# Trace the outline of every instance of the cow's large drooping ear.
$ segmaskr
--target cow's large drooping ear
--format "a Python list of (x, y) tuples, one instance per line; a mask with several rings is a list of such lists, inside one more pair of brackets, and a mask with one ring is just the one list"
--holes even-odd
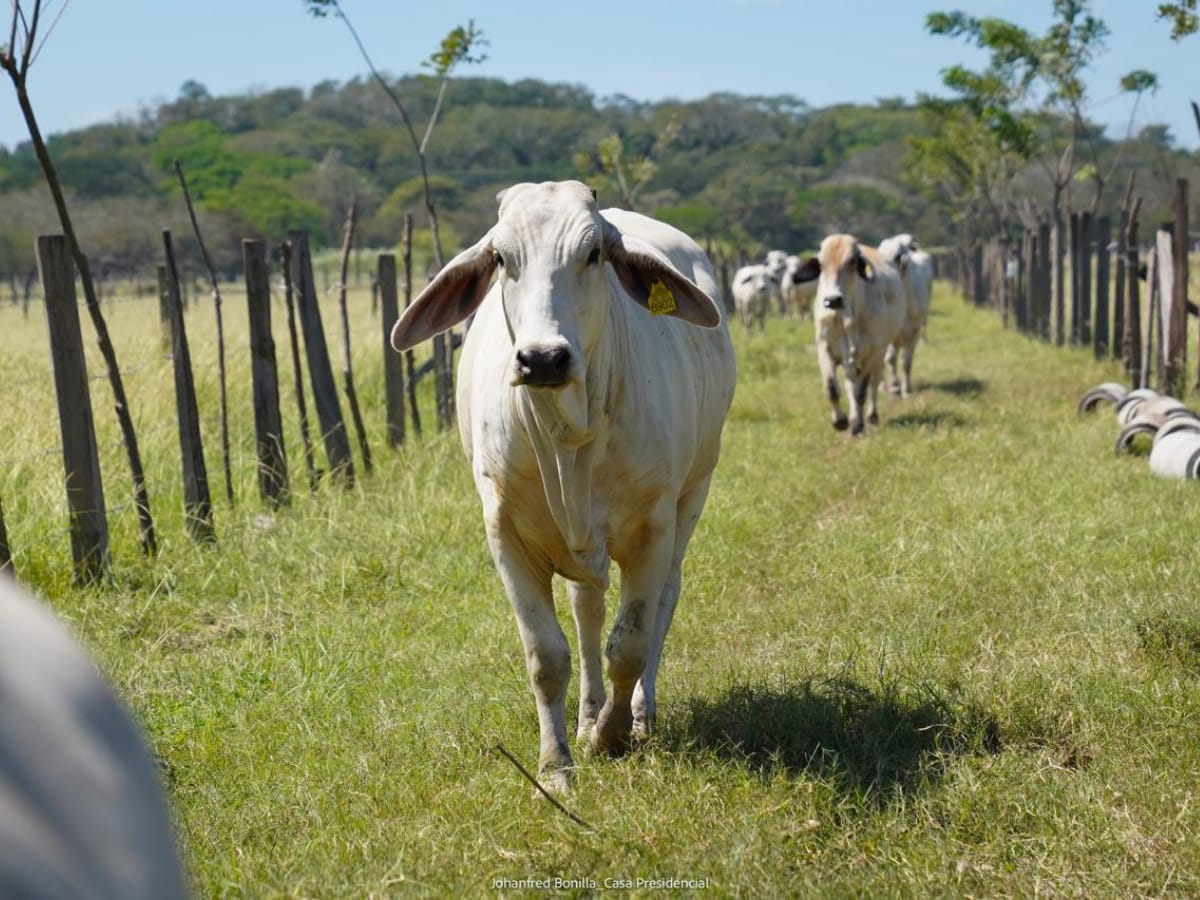
[[(649, 244), (635, 237), (623, 234), (605, 219), (604, 230), (605, 255), (627, 293), (638, 303), (655, 315), (670, 315), (699, 326), (713, 328), (721, 323), (721, 314), (718, 301), (677, 270), (663, 254)], [(711, 289), (716, 293), (715, 282)]]
[(454, 257), (437, 275), (404, 312), (391, 330), (391, 344), (396, 351), (406, 350), (450, 328), (467, 318), (481, 303), (489, 288), (496, 266), (490, 232), (478, 243)]
[(815, 280), (819, 278), (821, 270), (819, 259), (816, 257), (808, 257), (792, 275), (792, 283), (799, 284)]
[(874, 267), (856, 247), (855, 256), (855, 262), (857, 273), (863, 280), (869, 283), (874, 281), (875, 277), (875, 271)]

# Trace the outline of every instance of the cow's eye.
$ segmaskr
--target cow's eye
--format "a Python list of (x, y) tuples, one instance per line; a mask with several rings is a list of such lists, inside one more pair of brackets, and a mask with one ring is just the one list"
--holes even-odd
[(590, 266), (597, 264), (600, 257), (600, 251), (598, 247), (592, 249), (586, 261), (587, 265)]
[(501, 268), (505, 268), (505, 261), (502, 255), (499, 251), (493, 251), (493, 259), (496, 265)]

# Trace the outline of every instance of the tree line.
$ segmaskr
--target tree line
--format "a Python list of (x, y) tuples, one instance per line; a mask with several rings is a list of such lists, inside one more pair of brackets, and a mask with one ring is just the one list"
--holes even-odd
[[(602, 205), (634, 205), (699, 237), (753, 257), (768, 249), (807, 250), (829, 231), (852, 230), (869, 240), (908, 230), (930, 245), (954, 243), (990, 215), (988, 205), (1002, 204), (1012, 220), (1045, 197), (1056, 176), (1033, 152), (1023, 154), (996, 140), (997, 130), (967, 90), (948, 100), (881, 98), (873, 104), (812, 108), (799, 97), (717, 94), (695, 101), (639, 102), (623, 96), (599, 98), (580, 85), (459, 77), (452, 83), (427, 153), (430, 182), (448, 248), (481, 234), (494, 220), (495, 191), (515, 182), (579, 177), (599, 188)], [(316, 246), (336, 244), (350, 202), (357, 204), (361, 244), (387, 248), (397, 243), (405, 213), (423, 210), (423, 186), (411, 146), (384, 87), (369, 78), (242, 95), (213, 97), (200, 82), (187, 81), (174, 99), (132, 118), (56, 135), (47, 142), (78, 221), (80, 236), (99, 278), (144, 275), (153, 270), (159, 228), (189, 232), (172, 163), (183, 165), (215, 265), (229, 274), (237, 272), (243, 236), (275, 241), (289, 229), (307, 229)], [(1174, 178), (1197, 175), (1198, 155), (1179, 150), (1165, 127), (1151, 124), (1120, 140), (1109, 137), (1078, 109), (1043, 107), (1023, 122), (1049, 148), (1087, 145), (1086, 168), (1071, 169), (1077, 195), (1089, 183), (1101, 213), (1119, 204), (1119, 191), (1097, 191), (1096, 172), (1121, 185), (1136, 170), (1145, 213), (1166, 216)], [(55, 230), (54, 216), (32, 148), (0, 149), (0, 272), (15, 297), (33, 283), (35, 234)], [(387, 79), (415, 120), (424, 121), (437, 104), (439, 83), (426, 75)]]

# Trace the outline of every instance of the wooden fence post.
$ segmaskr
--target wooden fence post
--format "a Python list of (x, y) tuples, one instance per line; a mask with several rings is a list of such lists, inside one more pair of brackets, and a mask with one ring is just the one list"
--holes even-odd
[(174, 378), (184, 483), (185, 523), (189, 534), (194, 541), (215, 541), (215, 530), (193, 378), (183, 312), (183, 304), (170, 230), (164, 229), (162, 233), (167, 270), (167, 280), (172, 317)]
[(1129, 222), (1129, 211), (1127, 206), (1121, 209), (1118, 219), (1116, 238), (1115, 264), (1113, 275), (1115, 291), (1113, 305), (1112, 354), (1114, 358), (1123, 358), (1126, 306), (1125, 300), (1127, 284), (1126, 268), (1127, 262), (1127, 254), (1126, 241)]
[[(411, 213), (405, 213), (402, 237), (403, 264), (404, 270), (404, 306), (406, 310), (412, 299), (412, 247), (413, 217)], [(404, 353), (408, 398), (412, 420), (414, 436), (421, 436), (421, 422), (417, 398), (417, 380), (415, 376), (415, 351), (410, 348)]]
[(307, 233), (303, 231), (289, 231), (289, 239), (292, 245), (293, 283), (296, 287), (297, 301), (313, 394), (330, 469), (336, 479), (348, 487), (354, 483), (354, 464), (329, 357), (318, 305)]
[(1111, 341), (1109, 327), (1110, 283), (1110, 265), (1111, 221), (1107, 216), (1099, 219), (1094, 230), (1097, 247), (1095, 324), (1093, 348), (1094, 356), (1098, 360), (1109, 356)]
[(1147, 311), (1142, 356), (1142, 387), (1148, 387), (1156, 383), (1161, 389), (1162, 383), (1162, 362), (1161, 355), (1156, 355), (1155, 348), (1160, 345), (1161, 333), (1161, 300), (1158, 271), (1159, 260), (1156, 247), (1151, 247), (1147, 262)]
[(343, 388), (359, 444), (362, 457), (362, 469), (367, 476), (373, 471), (373, 462), (365, 427), (359, 404), (353, 375), (350, 330), (347, 303), (349, 264), (355, 231), (356, 215), (356, 201), (351, 200), (344, 228), (344, 237), (341, 255), (337, 289), (338, 305), (342, 328), (342, 362)]
[[(1181, 179), (1176, 182), (1176, 221), (1164, 224), (1155, 237), (1159, 260), (1159, 286), (1162, 309), (1162, 340), (1160, 346), (1163, 370), (1162, 384), (1165, 392), (1176, 397), (1183, 397), (1185, 390), (1186, 355), (1187, 217), (1186, 204), (1187, 200), (1186, 183)], [(1181, 215), (1184, 228), (1182, 238), (1177, 233), (1176, 223)]]
[(386, 410), (387, 434), (389, 445), (395, 448), (403, 445), (405, 440), (405, 426), (403, 356), (392, 348), (390, 338), (391, 330), (398, 318), (398, 292), (395, 254), (384, 253), (378, 255), (377, 276), (374, 281), (379, 294), (382, 311), (383, 364)]
[(1081, 288), (1080, 251), (1080, 218), (1078, 213), (1072, 212), (1068, 218), (1068, 262), (1070, 271), (1069, 286), (1069, 345), (1074, 346), (1080, 344), (1081, 334), (1081, 305), (1080, 292)]
[(1038, 320), (1041, 339), (1047, 342), (1051, 340), (1052, 300), (1052, 273), (1051, 258), (1053, 250), (1052, 243), (1052, 229), (1049, 223), (1041, 223), (1038, 227)]
[(275, 507), (288, 503), (288, 470), (279, 400), (277, 361), (271, 323), (270, 290), (265, 244), (261, 240), (243, 239), (242, 245), (249, 323), (249, 345), (251, 360), (252, 388), (255, 419), (259, 491), (262, 498)]
[(1050, 342), (1055, 346), (1063, 346), (1065, 339), (1065, 275), (1064, 271), (1065, 245), (1063, 232), (1064, 228), (1061, 213), (1057, 213), (1051, 225), (1049, 243), (1050, 299), (1050, 311), (1049, 334)]
[(1140, 196), (1135, 201), (1129, 213), (1125, 239), (1126, 257), (1125, 265), (1126, 293), (1125, 300), (1124, 329), (1122, 339), (1122, 351), (1127, 377), (1134, 387), (1143, 387), (1141, 380), (1141, 317), (1139, 291), (1137, 234), (1138, 230), (1138, 217), (1141, 201)]
[(172, 337), (171, 318), (167, 282), (166, 264), (157, 264), (156, 271), (158, 289), (161, 345), (164, 353), (170, 350)]
[(1091, 213), (1085, 211), (1079, 215), (1079, 239), (1077, 257), (1079, 268), (1079, 291), (1078, 295), (1079, 327), (1079, 343), (1086, 348), (1092, 341), (1091, 327), (1092, 313), (1092, 272), (1091, 268), (1093, 233)]
[(315, 464), (313, 448), (310, 436), (308, 415), (304, 392), (304, 379), (295, 320), (295, 308), (292, 275), (292, 244), (286, 240), (281, 243), (279, 248), (289, 340), (289, 346), (293, 370), (295, 396), (298, 410), (299, 426), (310, 493), (316, 491), (319, 479)]
[(1184, 397), (1187, 365), (1186, 351), (1187, 339), (1187, 313), (1186, 309), (1189, 268), (1188, 250), (1189, 246), (1188, 219), (1189, 187), (1188, 179), (1178, 178), (1176, 182), (1173, 240), (1174, 274), (1172, 296), (1172, 331), (1173, 341), (1170, 351), (1170, 363), (1178, 389), (1178, 397)]
[(52, 356), (64, 461), (75, 583), (90, 583), (101, 579), (109, 569), (109, 535), (83, 346), (75, 287), (75, 270), (67, 238), (62, 235), (40, 235), (36, 241), (38, 263), (45, 294), (45, 305)]

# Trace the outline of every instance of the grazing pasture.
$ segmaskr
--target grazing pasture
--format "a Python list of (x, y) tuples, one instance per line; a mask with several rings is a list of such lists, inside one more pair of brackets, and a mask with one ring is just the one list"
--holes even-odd
[[(500, 743), (533, 767), (538, 727), (514, 619), (488, 554), (477, 500), (456, 433), (436, 433), (428, 395), (424, 435), (397, 453), (385, 451), (379, 326), (364, 291), (352, 295), (356, 379), (375, 450), (377, 472), (347, 492), (327, 483), (315, 496), (305, 491), (281, 308), (274, 311), (295, 501), (272, 517), (257, 500), (244, 307), (233, 289), (225, 296), (237, 509), (216, 500), (216, 546), (193, 546), (185, 536), (169, 364), (161, 359), (153, 299), (109, 305), (110, 324), (128, 377), (163, 552), (154, 561), (138, 557), (128, 483), (106, 383), (91, 383), (113, 533), (114, 579), (96, 590), (72, 589), (61, 471), (52, 390), (42, 310), (0, 309), (0, 489), (20, 576), (82, 637), (137, 714), (163, 764), (191, 872), (202, 895), (327, 896), (518, 893), (525, 879), (573, 881), (572, 891), (643, 879), (701, 880), (716, 896), (1130, 895), (1200, 894), (1200, 495), (1195, 484), (1150, 477), (1144, 461), (1113, 455), (1111, 413), (1076, 418), (1081, 392), (1121, 374), (1086, 351), (1053, 350), (1001, 329), (998, 316), (969, 307), (939, 283), (910, 398), (881, 397), (881, 424), (856, 441), (829, 428), (808, 324), (770, 318), (764, 335), (733, 327), (740, 377), (709, 501), (684, 567), (684, 585), (658, 684), (658, 732), (629, 757), (582, 759), (568, 804), (583, 828), (540, 799), (495, 747)], [(206, 301), (187, 313), (211, 480), (220, 479), (212, 309)], [(567, 705), (573, 718), (578, 688), (577, 663)], [(326, 329), (334, 329), (333, 305), (323, 297)], [(573, 633), (562, 587), (560, 618)]]

